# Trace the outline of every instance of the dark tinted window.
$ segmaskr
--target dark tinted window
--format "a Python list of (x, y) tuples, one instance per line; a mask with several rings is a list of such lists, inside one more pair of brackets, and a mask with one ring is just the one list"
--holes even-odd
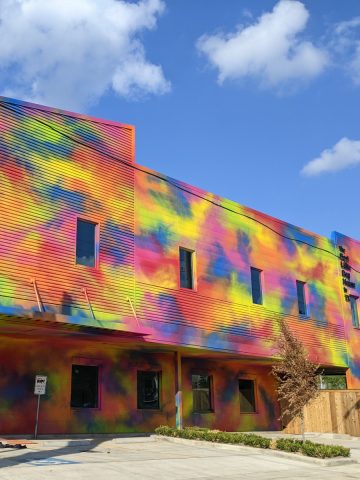
[(350, 296), (350, 303), (352, 319), (352, 323), (354, 327), (359, 328), (359, 323), (358, 310), (357, 303), (358, 297), (352, 296)]
[(180, 255), (180, 284), (181, 288), (193, 289), (193, 263), (192, 259), (193, 255), (193, 252), (180, 247), (179, 253)]
[(159, 400), (159, 372), (143, 371), (139, 371), (137, 377), (138, 406), (139, 409), (160, 409)]
[(304, 315), (308, 314), (307, 313), (307, 308), (305, 294), (305, 283), (297, 280), (296, 282), (297, 292), (298, 306), (298, 310), (299, 314)]
[(206, 375), (192, 375), (192, 380), (193, 402), (193, 412), (207, 412), (212, 411), (211, 386), (211, 377)]
[(254, 381), (246, 379), (240, 379), (239, 382), (240, 404), (240, 413), (254, 413), (256, 410), (255, 400)]
[(263, 303), (262, 294), (261, 277), (262, 271), (258, 269), (251, 267), (251, 278), (252, 296), (252, 300), (254, 304), (261, 304)]
[(72, 365), (71, 397), (71, 407), (78, 408), (98, 408), (98, 373), (99, 367), (95, 366), (76, 365)]
[(96, 252), (95, 245), (96, 237), (95, 239), (96, 231), (96, 225), (98, 224), (83, 220), (79, 219), (77, 221), (76, 253), (76, 263), (82, 265), (94, 267), (96, 263), (95, 252)]

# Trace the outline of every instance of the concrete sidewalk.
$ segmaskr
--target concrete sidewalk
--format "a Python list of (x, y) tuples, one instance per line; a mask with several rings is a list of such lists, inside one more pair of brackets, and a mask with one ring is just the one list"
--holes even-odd
[(228, 450), (212, 446), (177, 444), (158, 440), (154, 437), (123, 437), (113, 439), (96, 437), (85, 439), (90, 443), (80, 446), (58, 446), (53, 442), (70, 441), (74, 439), (40, 440), (41, 443), (21, 451), (0, 449), (0, 480), (46, 480), (50, 478), (56, 480), (98, 480), (102, 479), (111, 480), (122, 478), (129, 480), (163, 480), (190, 480), (194, 479), (211, 480), (232, 480), (247, 479), (255, 480), (314, 479), (318, 480), (324, 478), (328, 480), (351, 479), (360, 479), (360, 464), (345, 465), (332, 467), (304, 464), (296, 459), (281, 458), (270, 455), (265, 455), (260, 451), (246, 447), (239, 447)]
[[(107, 442), (122, 443), (143, 443), (145, 438), (149, 442), (156, 440), (156, 436), (151, 434), (124, 434), (112, 435), (110, 434), (90, 436), (82, 435), (72, 435), (67, 438), (55, 436), (40, 436), (33, 445), (28, 445), (28, 448), (37, 448), (41, 446), (46, 448), (59, 447), (83, 447), (100, 442), (107, 446)], [(305, 439), (318, 443), (322, 443), (328, 445), (340, 445), (351, 449), (351, 457), (360, 463), (360, 437), (353, 437), (348, 435), (327, 433), (308, 433), (305, 434)], [(293, 438), (302, 439), (301, 435), (287, 434), (277, 431), (265, 431), (261, 432), (243, 432), (246, 433), (255, 433), (262, 436), (273, 439), (282, 438)]]

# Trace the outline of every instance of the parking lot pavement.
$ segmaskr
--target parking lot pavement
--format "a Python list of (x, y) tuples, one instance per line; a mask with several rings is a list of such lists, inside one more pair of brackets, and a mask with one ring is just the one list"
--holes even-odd
[(61, 480), (116, 480), (120, 478), (128, 480), (152, 479), (156, 480), (219, 479), (225, 480), (252, 479), (260, 480), (301, 479), (322, 479), (331, 480), (360, 479), (360, 464), (332, 467), (324, 467), (303, 463), (298, 461), (264, 455), (257, 451), (252, 452), (247, 448), (238, 447), (238, 450), (225, 450), (212, 447), (176, 444), (150, 438), (142, 438), (135, 441), (124, 439), (105, 440), (97, 439), (87, 446), (57, 447), (48, 441), (43, 445), (34, 446), (30, 449), (18, 450), (0, 449), (0, 480), (7, 480)]

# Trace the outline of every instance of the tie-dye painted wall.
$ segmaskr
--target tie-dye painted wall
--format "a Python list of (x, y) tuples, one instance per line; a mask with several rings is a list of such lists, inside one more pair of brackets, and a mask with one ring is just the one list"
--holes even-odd
[[(347, 366), (348, 362), (343, 317), (337, 252), (331, 241), (250, 209), (171, 179), (154, 177), (154, 172), (135, 172), (136, 193), (135, 198), (135, 268), (137, 284), (137, 308), (143, 322), (150, 319), (159, 326), (156, 338), (162, 341), (192, 345), (262, 357), (274, 356), (274, 341), (278, 332), (279, 319), (285, 318), (307, 347), (314, 360), (323, 365)], [(192, 250), (196, 256), (196, 287), (193, 291), (179, 288), (179, 246)], [(262, 270), (263, 305), (252, 304), (250, 270), (251, 266)], [(298, 315), (296, 280), (305, 282), (309, 315)]]
[[(360, 388), (359, 347), (359, 330), (352, 328), (348, 305), (344, 302), (338, 244), (343, 243), (351, 254), (351, 261), (359, 265), (359, 243), (338, 234), (335, 242), (134, 164), (134, 127), (128, 126), (2, 98), (0, 104), (0, 203), (2, 215), (0, 234), (0, 321), (3, 334), (0, 356), (0, 426), (5, 417), (7, 433), (24, 432), (17, 418), (30, 428), (34, 397), (28, 397), (34, 375), (45, 369), (52, 385), (44, 418), (48, 433), (65, 432), (151, 430), (156, 423), (175, 423), (175, 352), (180, 351), (183, 357), (183, 408), (185, 424), (211, 425), (217, 428), (254, 429), (277, 428), (278, 412), (273, 385), (268, 374), (270, 361), (276, 354), (275, 345), (280, 319), (284, 318), (306, 346), (312, 358), (323, 366), (349, 367), (348, 384), (350, 388)], [(106, 372), (102, 380), (103, 401), (99, 411), (75, 413), (68, 402), (72, 361), (83, 356), (99, 360)], [(127, 359), (136, 356), (143, 365), (159, 365), (166, 374), (163, 383), (163, 404), (160, 412), (136, 412), (135, 373)], [(204, 370), (213, 372), (215, 413), (200, 417), (192, 413), (190, 376), (201, 365)], [(97, 268), (75, 264), (77, 218), (98, 223)], [(259, 379), (259, 410), (256, 416), (240, 415), (236, 393), (238, 375), (245, 370)], [(179, 246), (193, 251), (195, 259), (195, 290), (179, 288)], [(262, 270), (263, 306), (252, 303), (250, 267)], [(298, 315), (296, 280), (305, 282), (308, 315)], [(54, 329), (71, 325), (72, 330), (49, 335), (46, 325)], [(60, 413), (52, 417), (53, 407)]]
[[(352, 295), (356, 299), (360, 299), (360, 242), (337, 232), (333, 232), (333, 240), (337, 247), (337, 255), (343, 255), (349, 259), (345, 263), (352, 268), (344, 270), (344, 261), (338, 260), (340, 265), (341, 284), (344, 326), (345, 334), (348, 350), (348, 362), (350, 373), (348, 377), (348, 388), (360, 388), (360, 329), (354, 327), (352, 319), (351, 308), (348, 295)], [(353, 283), (355, 287), (350, 287), (342, 281)], [(359, 300), (357, 300), (358, 308), (358, 314), (360, 319), (360, 307)], [(344, 273), (344, 278), (341, 277)]]
[[(134, 321), (128, 298), (134, 300), (134, 241), (133, 237), (134, 205), (133, 171), (120, 164), (115, 157), (131, 163), (134, 156), (134, 129), (131, 127), (64, 114), (49, 109), (41, 110), (20, 102), (14, 104), (2, 101), (0, 105), (1, 164), (0, 179), (1, 184), (0, 199), (2, 214), (2, 226), (0, 233), (0, 311), (6, 313), (22, 313), (39, 310), (33, 283), (35, 279), (45, 312), (63, 315), (72, 323), (119, 329), (130, 328)], [(76, 228), (78, 218), (98, 222), (100, 242), (97, 246), (99, 258), (98, 269), (75, 264)], [(95, 314), (93, 320), (84, 292), (85, 288)]]

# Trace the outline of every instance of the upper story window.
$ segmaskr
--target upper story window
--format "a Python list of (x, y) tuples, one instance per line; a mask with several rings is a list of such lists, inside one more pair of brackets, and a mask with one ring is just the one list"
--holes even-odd
[(254, 304), (263, 304), (262, 287), (261, 277), (262, 275), (262, 270), (252, 267), (251, 268), (251, 280), (252, 296), (252, 300)]
[(308, 310), (306, 301), (305, 288), (306, 283), (298, 280), (296, 280), (297, 295), (298, 305), (298, 311), (300, 315), (306, 315), (308, 314)]
[(98, 224), (85, 220), (79, 219), (78, 217), (77, 222), (76, 249), (76, 263), (82, 265), (92, 267), (96, 267), (96, 235)]
[(358, 297), (350, 295), (349, 298), (351, 310), (352, 319), (352, 323), (355, 328), (359, 328), (359, 323), (358, 308), (357, 303)]
[(194, 252), (190, 250), (180, 247), (179, 251), (180, 263), (180, 288), (194, 289), (194, 268), (193, 262)]

